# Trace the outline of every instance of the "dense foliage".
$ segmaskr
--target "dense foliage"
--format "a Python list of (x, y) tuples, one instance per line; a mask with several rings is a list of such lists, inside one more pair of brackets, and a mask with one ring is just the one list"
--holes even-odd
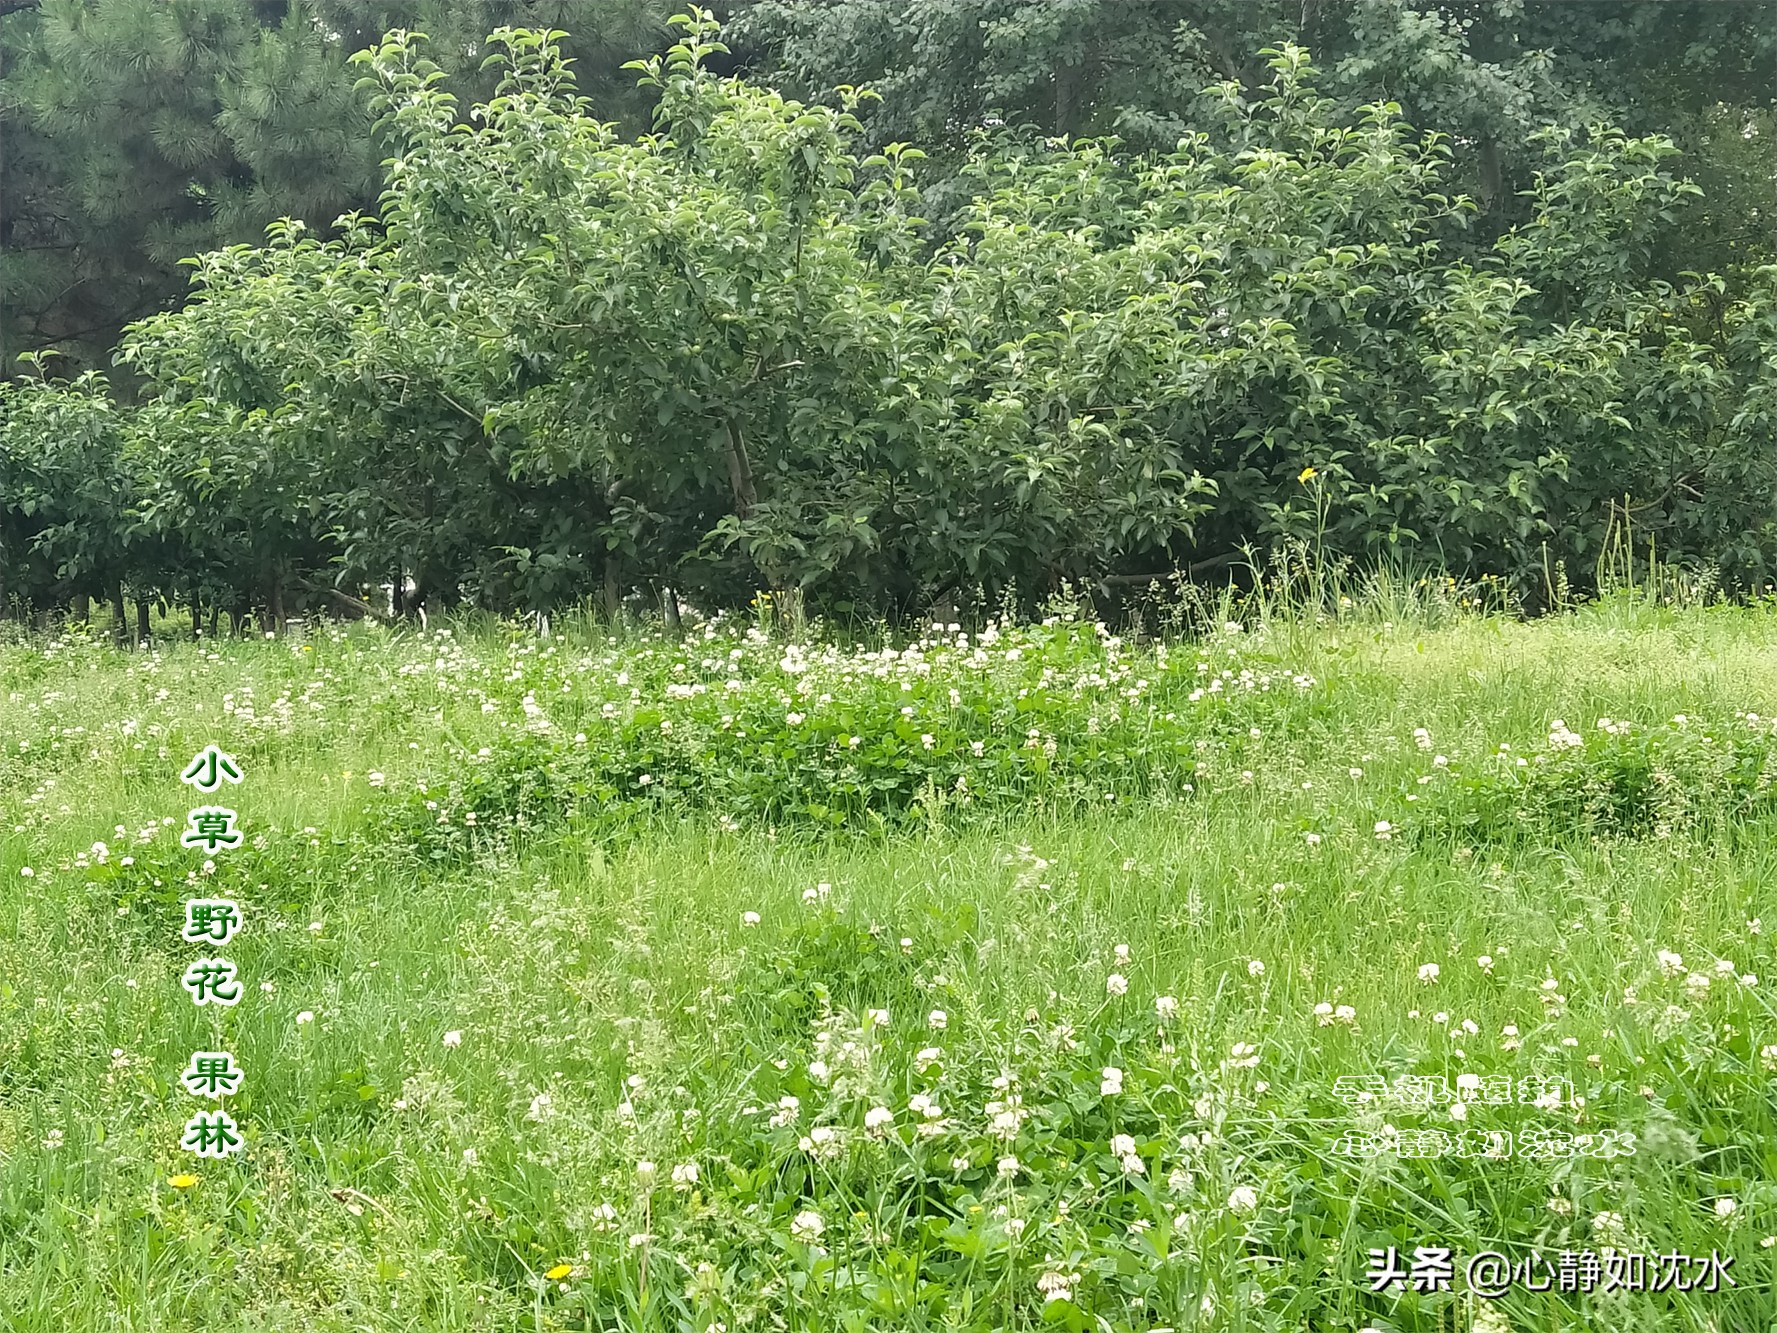
[(262, 247), (232, 246), (196, 259), (192, 301), (135, 325), (119, 358), (145, 385), (141, 404), (119, 408), (96, 373), (68, 383), (41, 376), (0, 391), (0, 559), (10, 594), (35, 605), (135, 591), (282, 614), (293, 599), (416, 575), (418, 599), (544, 610), (604, 590), (672, 587), (707, 605), (740, 605), (762, 586), (830, 613), (901, 612), (944, 600), (1038, 598), (1068, 580), (1107, 587), (1296, 543), (1328, 556), (1420, 562), (1542, 587), (1559, 563), (1582, 576), (1626, 530), (1667, 557), (1714, 562), (1730, 586), (1763, 583), (1777, 554), (1777, 266), (1744, 277), (1655, 278), (1660, 240), (1700, 192), (1670, 170), (1671, 141), (1599, 126), (1543, 130), (1523, 221), (1483, 244), (1469, 230), (1476, 203), (1450, 191), (1448, 142), (1410, 129), (1389, 101), (1343, 115), (1300, 47), (1272, 50), (1263, 88), (1223, 81), (1172, 152), (1136, 155), (1113, 138), (985, 144), (963, 171), (970, 188), (948, 239), (926, 244), (912, 147), (860, 153), (862, 93), (816, 107), (708, 68), (723, 50), (713, 18), (696, 13), (669, 54), (635, 64), (657, 101), (654, 133), (626, 140), (576, 95), (554, 31), (499, 30), (496, 96), (462, 116), (419, 35), (398, 32), (356, 58), (394, 151), (379, 215), (351, 214), (330, 239), (285, 220)]

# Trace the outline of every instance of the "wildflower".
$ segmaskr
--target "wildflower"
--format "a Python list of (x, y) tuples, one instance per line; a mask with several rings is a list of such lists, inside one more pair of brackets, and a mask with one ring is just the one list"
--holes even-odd
[(1336, 1007), (1334, 1014), (1335, 1021), (1351, 1025), (1355, 1023), (1355, 1009), (1348, 1005), (1341, 1005)]
[(761, 918), (759, 913), (755, 911), (747, 911), (742, 914), (742, 922), (743, 926), (750, 927), (756, 926), (760, 924)]
[(1249, 1214), (1256, 1210), (1258, 1199), (1258, 1193), (1252, 1186), (1236, 1186), (1228, 1196), (1227, 1206), (1236, 1213)]
[(1713, 1206), (1714, 1212), (1718, 1217), (1727, 1218), (1735, 1212), (1737, 1207), (1737, 1202), (1733, 1197), (1723, 1196), (1716, 1199)]
[(1136, 1149), (1135, 1139), (1130, 1135), (1126, 1134), (1114, 1135), (1111, 1141), (1111, 1152), (1115, 1155), (1121, 1157), (1133, 1154)]
[(297, 1024), (303, 1025), (314, 1022), (314, 1012), (305, 1010), (298, 1013), (295, 1020)]
[(685, 1162), (674, 1167), (671, 1174), (671, 1179), (674, 1187), (682, 1190), (688, 1189), (697, 1183), (699, 1176), (699, 1170), (695, 1162)]
[(1663, 974), (1669, 976), (1676, 975), (1684, 971), (1682, 955), (1665, 950), (1659, 950), (1657, 956), (1657, 960)]
[(1037, 1288), (1042, 1292), (1045, 1304), (1054, 1301), (1072, 1301), (1073, 1285), (1078, 1275), (1066, 1274), (1050, 1271), (1042, 1274), (1037, 1280)]
[(1476, 962), (1478, 967), (1485, 973), (1491, 975), (1494, 961), (1490, 955), (1483, 954), (1477, 957)]
[(1155, 1006), (1158, 1018), (1163, 1022), (1168, 1021), (1176, 1016), (1178, 1009), (1178, 1001), (1174, 996), (1163, 996), (1156, 997)]
[(864, 1123), (867, 1131), (875, 1132), (885, 1129), (894, 1123), (894, 1113), (888, 1107), (876, 1106), (869, 1109), (865, 1114)]
[(533, 1121), (540, 1121), (548, 1117), (551, 1111), (551, 1099), (547, 1093), (539, 1093), (532, 1100), (527, 1118)]
[(657, 1177), (657, 1168), (654, 1162), (646, 1160), (639, 1160), (636, 1165), (636, 1173), (638, 1184), (644, 1189), (653, 1185)]
[(1116, 1067), (1102, 1067), (1101, 1072), (1101, 1095), (1106, 1096), (1120, 1095), (1123, 1090), (1123, 1073), (1121, 1069)]
[(1107, 978), (1106, 990), (1109, 995), (1116, 996), (1121, 996), (1126, 994), (1128, 990), (1128, 982), (1126, 977), (1119, 973), (1112, 972)]
[(928, 1027), (933, 1030), (944, 1030), (947, 1026), (948, 1019), (945, 1011), (934, 1009), (928, 1016)]
[(1378, 820), (1374, 826), (1374, 833), (1378, 840), (1388, 840), (1392, 837), (1393, 827), (1388, 820)]
[(1568, 1199), (1558, 1196), (1553, 1196), (1548, 1201), (1547, 1206), (1550, 1211), (1561, 1217), (1570, 1216), (1573, 1210), (1572, 1204)]
[(1145, 1175), (1145, 1162), (1137, 1155), (1130, 1153), (1122, 1157), (1121, 1164), (1123, 1172), (1127, 1175)]
[(168, 1184), (175, 1189), (182, 1190), (188, 1189), (196, 1185), (199, 1181), (199, 1177), (195, 1174), (185, 1173), (179, 1173), (168, 1178)]
[(785, 1095), (779, 1099), (778, 1108), (769, 1121), (770, 1126), (775, 1128), (794, 1123), (799, 1115), (799, 1099), (792, 1095)]
[(914, 1058), (916, 1069), (922, 1074), (929, 1072), (930, 1068), (941, 1061), (943, 1057), (943, 1050), (936, 1046), (923, 1048), (916, 1052)]
[(381, 788), (385, 785), (386, 779), (385, 775), (380, 772), (373, 771), (366, 775), (367, 781), (370, 786), (374, 788)]
[(819, 1213), (813, 1210), (803, 1210), (796, 1214), (791, 1225), (791, 1237), (804, 1244), (814, 1244), (824, 1232), (824, 1221)]
[(1257, 1046), (1242, 1042), (1238, 1042), (1231, 1049), (1231, 1057), (1227, 1063), (1231, 1068), (1250, 1068), (1255, 1066), (1258, 1062)]
[(1330, 1026), (1333, 1021), (1333, 1006), (1328, 1002), (1316, 1003), (1313, 1011), (1319, 1021), (1320, 1026)]
[(548, 1281), (560, 1281), (570, 1276), (572, 1272), (572, 1265), (568, 1263), (560, 1263), (548, 1269), (544, 1276)]
[(996, 1164), (996, 1172), (1001, 1179), (1011, 1179), (1017, 1175), (1020, 1169), (1019, 1159), (1012, 1155), (1005, 1155), (1000, 1158)]
[(455, 1048), (461, 1045), (463, 1034), (461, 1030), (446, 1031), (442, 1039), (442, 1044), (447, 1048)]
[(1439, 964), (1433, 962), (1421, 964), (1418, 970), (1418, 978), (1421, 983), (1428, 984), (1434, 983), (1438, 979), (1440, 972)]
[(1115, 946), (1113, 951), (1116, 962), (1121, 965), (1126, 965), (1130, 960), (1130, 950), (1128, 944), (1119, 944)]
[(1256, 978), (1263, 975), (1265, 971), (1265, 965), (1261, 960), (1253, 959), (1248, 962), (1247, 969), (1249, 976)]

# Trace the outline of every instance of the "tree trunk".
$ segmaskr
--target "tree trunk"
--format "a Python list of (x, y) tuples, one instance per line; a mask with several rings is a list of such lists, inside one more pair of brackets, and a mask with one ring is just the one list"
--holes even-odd
[(150, 604), (145, 596), (138, 596), (136, 604), (136, 647), (145, 648), (148, 644), (150, 636)]
[(799, 586), (773, 590), (772, 599), (780, 629), (787, 635), (794, 636), (800, 633), (805, 625), (803, 588)]
[(607, 563), (604, 571), (603, 602), (605, 612), (611, 622), (615, 623), (621, 610), (621, 597), (614, 565)]
[(220, 619), (222, 612), (220, 603), (213, 603), (210, 610), (209, 629), (209, 635), (212, 641), (218, 638)]
[(190, 596), (190, 608), (192, 623), (192, 635), (194, 640), (202, 640), (202, 608), (200, 595), (195, 589)]
[(110, 595), (114, 619), (113, 634), (115, 640), (120, 646), (127, 641), (127, 610), (121, 582), (113, 583)]
[(285, 633), (287, 624), (284, 601), (283, 579), (281, 572), (273, 575), (270, 588), (269, 618), (274, 632), (281, 636)]
[(90, 621), (91, 601), (90, 594), (80, 593), (73, 598), (73, 613), (75, 621), (82, 625), (87, 625)]
[(669, 585), (663, 588), (662, 598), (665, 623), (675, 637), (682, 635), (682, 622), (678, 599), (674, 588)]

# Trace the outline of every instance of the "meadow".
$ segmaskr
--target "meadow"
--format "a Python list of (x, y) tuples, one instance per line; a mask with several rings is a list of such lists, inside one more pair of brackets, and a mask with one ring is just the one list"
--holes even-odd
[[(1198, 628), (1122, 638), (1063, 606), (1039, 624), (930, 625), (914, 640), (801, 633), (731, 616), (664, 630), (460, 621), (410, 628), (316, 623), (274, 640), (163, 641), (136, 653), (79, 630), (0, 641), (0, 1327), (25, 1333), (391, 1333), (395, 1330), (1070, 1330), (1096, 1333), (1767, 1330), (1777, 1328), (1777, 850), (1777, 606), (1668, 608), (1628, 595), (1527, 623), (1436, 591), (1335, 601), (1328, 615), (1228, 602)], [(239, 900), (240, 1003), (198, 1006), (180, 984), (187, 898)], [(179, 1081), (193, 1051), (230, 1051), (246, 1078), (225, 1104), (245, 1139), (239, 1155), (199, 1159), (179, 1145), (196, 1100)], [(179, 838), (197, 797), (178, 775), (208, 743), (235, 757), (240, 846), (207, 855)], [(1710, 1291), (1696, 1271), (1661, 1290), (1607, 1289), (1592, 1263), (1667, 1253), (1732, 1259)], [(1463, 1260), (1489, 1250), (1527, 1267), (1497, 1299), (1472, 1291)], [(1413, 1279), (1372, 1291), (1370, 1251), (1394, 1247)]]

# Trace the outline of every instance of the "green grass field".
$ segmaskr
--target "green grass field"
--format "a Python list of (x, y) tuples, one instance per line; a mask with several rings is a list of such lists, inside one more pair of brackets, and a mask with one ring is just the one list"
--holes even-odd
[[(76, 636), (0, 645), (0, 1327), (22, 1333), (427, 1330), (1388, 1330), (1759, 1330), (1777, 1329), (1777, 849), (1777, 610), (1667, 611), (1624, 599), (1530, 625), (1439, 605), (1247, 624), (1165, 644), (1122, 642), (1075, 620), (901, 644), (793, 645), (741, 624), (686, 634), (316, 628), (305, 638), (119, 650)], [(201, 1159), (179, 1145), (199, 1100), (179, 1080), (194, 1051), (228, 1051), (246, 1076), (224, 1105), (245, 1141), (238, 1155)], [(242, 846), (212, 855), (179, 845), (188, 809), (214, 801), (237, 809)], [(224, 949), (184, 941), (185, 900), (238, 899), (246, 924)], [(187, 962), (210, 953), (239, 965), (240, 1003), (198, 1006), (179, 982)], [(209, 742), (235, 756), (245, 781), (204, 798), (178, 776)], [(1629, 1255), (1711, 1255), (1732, 1268), (1670, 1262), (1668, 1290), (1634, 1290)], [(1521, 1268), (1497, 1300), (1471, 1291), (1466, 1259), (1491, 1250)], [(1419, 1283), (1372, 1294), (1368, 1251), (1393, 1246)]]

